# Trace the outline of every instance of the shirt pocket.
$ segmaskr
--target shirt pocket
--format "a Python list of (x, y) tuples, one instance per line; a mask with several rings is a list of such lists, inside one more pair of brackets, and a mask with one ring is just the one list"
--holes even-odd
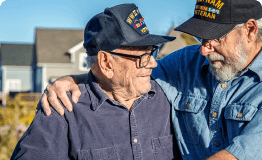
[(225, 109), (224, 115), (226, 122), (227, 129), (227, 133), (228, 139), (232, 139), (236, 136), (240, 134), (248, 122), (251, 121), (254, 116), (258, 110), (257, 107), (254, 106), (249, 104), (242, 104), (232, 103), (234, 104), (229, 104)]
[(203, 125), (206, 125), (206, 121), (205, 116), (203, 111), (206, 106), (208, 101), (205, 99), (199, 96), (193, 95), (188, 95), (178, 94), (174, 101), (172, 105), (174, 109), (173, 114), (172, 112), (173, 120), (176, 115), (176, 119), (180, 119), (177, 121), (173, 121), (174, 125), (174, 129), (175, 128), (177, 132), (180, 132), (181, 136), (178, 137), (178, 140), (181, 140), (181, 138), (188, 144), (196, 145), (199, 144), (199, 140), (201, 135), (202, 128), (206, 126)]
[[(165, 136), (157, 138), (155, 138), (151, 140), (152, 144), (154, 160), (172, 160), (174, 158), (173, 151), (173, 135), (168, 135), (170, 136)], [(174, 143), (176, 143), (175, 141)]]
[(117, 148), (118, 147), (114, 146), (113, 147), (97, 149), (87, 150), (83, 150), (78, 153), (78, 159), (81, 160), (119, 160), (119, 157), (117, 152)]

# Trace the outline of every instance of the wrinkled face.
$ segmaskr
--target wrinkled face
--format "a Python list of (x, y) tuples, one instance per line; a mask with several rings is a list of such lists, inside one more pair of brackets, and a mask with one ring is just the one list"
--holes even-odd
[(245, 68), (247, 62), (248, 56), (248, 51), (246, 48), (243, 38), (242, 38), (238, 28), (237, 28), (232, 31), (225, 37), (221, 40), (221, 44), (219, 46), (217, 45), (212, 44), (212, 41), (208, 42), (211, 43), (213, 50), (207, 53), (206, 53), (204, 48), (203, 50), (203, 45), (205, 45), (205, 41), (203, 41), (201, 50), (201, 54), (203, 55), (209, 60), (210, 66), (209, 68), (211, 73), (214, 75), (217, 80), (222, 81), (227, 81), (232, 79), (241, 71)]
[[(150, 80), (150, 76), (152, 72), (152, 68), (156, 68), (157, 64), (153, 56), (151, 56), (148, 65), (142, 68), (140, 68), (139, 63), (139, 59), (121, 56), (115, 56), (114, 54), (114, 74), (113, 83), (115, 83), (115, 86), (119, 87), (119, 91), (123, 90), (127, 91), (128, 95), (125, 96), (132, 96), (139, 97), (144, 94), (150, 91), (151, 87)], [(151, 52), (152, 47), (122, 47), (118, 49), (115, 49), (113, 52), (125, 54), (139, 56)]]

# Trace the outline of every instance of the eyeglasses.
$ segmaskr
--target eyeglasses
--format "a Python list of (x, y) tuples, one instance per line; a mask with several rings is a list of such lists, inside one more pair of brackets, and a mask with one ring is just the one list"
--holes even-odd
[(210, 40), (206, 40), (204, 39), (203, 38), (202, 43), (206, 44), (204, 43), (207, 43), (211, 44), (211, 41), (214, 41), (214, 45), (212, 46), (220, 46), (221, 45), (221, 41), (227, 34), (217, 39)]
[(193, 36), (193, 37), (197, 42), (201, 44), (205, 44), (206, 43), (211, 44), (211, 41), (214, 41), (215, 43), (214, 47), (215, 46), (220, 46), (221, 44), (221, 39), (223, 39), (226, 35), (223, 36), (217, 39), (212, 40), (208, 40), (199, 38)]
[(152, 48), (150, 53), (145, 53), (139, 56), (125, 54), (113, 52), (112, 51), (108, 51), (109, 53), (120, 56), (126, 57), (139, 59), (139, 67), (142, 68), (146, 67), (148, 64), (150, 60), (151, 56), (153, 56), (156, 60), (158, 53), (158, 48), (160, 47), (156, 46), (152, 46), (154, 47)]

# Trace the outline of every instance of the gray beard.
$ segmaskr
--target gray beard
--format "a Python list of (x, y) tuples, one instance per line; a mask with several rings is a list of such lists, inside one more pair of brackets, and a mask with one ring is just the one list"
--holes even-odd
[(240, 37), (236, 40), (235, 54), (230, 57), (226, 58), (220, 54), (216, 53), (206, 56), (206, 58), (210, 61), (220, 60), (221, 61), (223, 65), (215, 64), (210, 63), (209, 70), (214, 77), (219, 81), (228, 81), (232, 79), (240, 73), (243, 69), (247, 61), (248, 56), (247, 58), (248, 53), (243, 41), (241, 37), (239, 36)]

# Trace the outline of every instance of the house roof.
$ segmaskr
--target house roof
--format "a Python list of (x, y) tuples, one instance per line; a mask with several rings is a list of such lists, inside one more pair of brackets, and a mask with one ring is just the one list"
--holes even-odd
[(187, 45), (181, 35), (182, 35), (182, 33), (178, 31), (175, 31), (173, 26), (172, 28), (171, 26), (170, 32), (169, 30), (168, 36), (172, 36), (177, 38), (173, 41), (166, 43), (162, 46), (159, 54), (158, 59), (160, 59), (169, 54), (175, 51), (187, 46)]
[(32, 64), (33, 56), (33, 45), (31, 44), (1, 44), (1, 57), (2, 65), (22, 66), (29, 66)]
[(171, 27), (170, 32), (169, 30), (168, 36), (172, 36), (177, 38), (175, 40), (164, 44), (161, 48), (160, 53), (158, 57), (158, 59), (160, 59), (169, 54), (175, 51), (185, 47), (189, 45), (199, 44), (191, 35), (177, 31), (174, 30), (174, 27)]
[(37, 28), (36, 31), (35, 46), (37, 57), (37, 62), (40, 63), (70, 63), (70, 56), (67, 54), (68, 50), (79, 43), (84, 40), (84, 30), (79, 30), (59, 29), (43, 29)]

